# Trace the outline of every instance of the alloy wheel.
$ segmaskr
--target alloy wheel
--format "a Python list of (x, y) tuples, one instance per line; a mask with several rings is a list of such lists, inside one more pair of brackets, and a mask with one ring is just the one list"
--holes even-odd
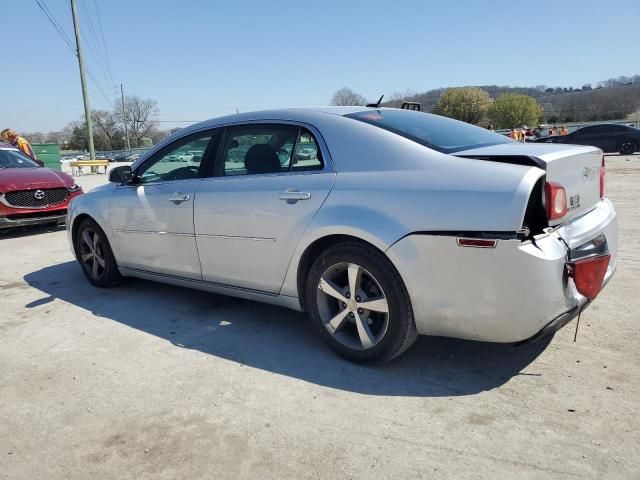
[(380, 284), (370, 272), (355, 263), (339, 263), (328, 268), (321, 276), (318, 284), (317, 303), (320, 317), (326, 329), (337, 341), (348, 348), (360, 350), (372, 348), (380, 342), (386, 333), (389, 325), (389, 307), (387, 298)]
[(86, 271), (92, 278), (97, 280), (104, 275), (106, 265), (103, 246), (99, 234), (92, 229), (87, 228), (82, 231), (79, 248), (81, 262)]
[(621, 154), (628, 155), (634, 153), (635, 147), (635, 145), (633, 141), (626, 141), (620, 145), (620, 152)]

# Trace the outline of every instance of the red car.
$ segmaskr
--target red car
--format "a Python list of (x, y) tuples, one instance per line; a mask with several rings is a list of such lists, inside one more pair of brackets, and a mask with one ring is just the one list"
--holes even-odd
[(68, 205), (72, 198), (83, 193), (82, 188), (75, 184), (74, 179), (68, 174), (41, 166), (12, 145), (0, 143), (0, 229), (37, 224), (64, 223)]

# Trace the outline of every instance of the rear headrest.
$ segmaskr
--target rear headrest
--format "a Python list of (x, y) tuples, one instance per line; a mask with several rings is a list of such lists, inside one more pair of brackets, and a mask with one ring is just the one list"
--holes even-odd
[(244, 163), (248, 174), (254, 174), (275, 173), (281, 171), (281, 163), (275, 150), (270, 144), (256, 144), (249, 148), (245, 156)]

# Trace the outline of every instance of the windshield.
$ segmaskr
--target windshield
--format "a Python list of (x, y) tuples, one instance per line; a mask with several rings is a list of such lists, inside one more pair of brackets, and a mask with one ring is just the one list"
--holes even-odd
[(426, 146), (442, 153), (451, 153), (468, 149), (513, 142), (508, 137), (459, 121), (436, 115), (413, 111), (396, 109), (383, 109), (381, 110), (368, 110), (345, 115), (346, 116), (387, 130)]
[(20, 151), (16, 149), (8, 149), (0, 148), (0, 168), (29, 168), (40, 167), (37, 163)]

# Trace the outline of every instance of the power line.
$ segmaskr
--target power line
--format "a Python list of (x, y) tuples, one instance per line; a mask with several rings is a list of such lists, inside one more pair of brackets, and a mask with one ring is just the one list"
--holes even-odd
[(113, 84), (107, 72), (104, 67), (101, 63), (97, 54), (94, 46), (82, 29), (81, 30), (81, 36), (86, 45), (87, 45), (92, 53), (94, 60), (94, 64), (96, 65), (97, 69), (101, 74), (103, 79), (106, 81), (107, 85)]
[[(64, 31), (55, 17), (49, 9), (44, 0), (34, 0), (43, 13), (54, 27), (59, 36), (60, 36), (72, 53), (77, 57), (77, 51), (73, 46), (71, 41)], [(111, 104), (111, 102), (106, 95), (102, 87), (93, 74), (90, 69), (86, 68), (87, 72), (98, 90), (108, 103)]]
[(95, 10), (101, 38), (107, 64), (107, 67), (112, 79), (112, 83), (116, 83), (113, 80), (112, 72), (108, 50), (107, 48), (102, 25), (100, 12), (99, 10), (97, 1), (93, 0)]
[(35, 0), (35, 1), (44, 14), (52, 24), (60, 36), (74, 54), (75, 56), (76, 52), (70, 40), (66, 35), (50, 12), (47, 7), (43, 5), (44, 1), (39, 0)]
[(110, 69), (107, 63), (106, 57), (104, 52), (106, 48), (100, 41), (89, 10), (84, 0), (80, 0), (80, 4), (84, 11), (87, 20), (88, 30), (88, 35), (85, 36), (83, 31), (82, 35), (95, 57), (95, 63), (101, 71), (108, 84), (115, 85)]

